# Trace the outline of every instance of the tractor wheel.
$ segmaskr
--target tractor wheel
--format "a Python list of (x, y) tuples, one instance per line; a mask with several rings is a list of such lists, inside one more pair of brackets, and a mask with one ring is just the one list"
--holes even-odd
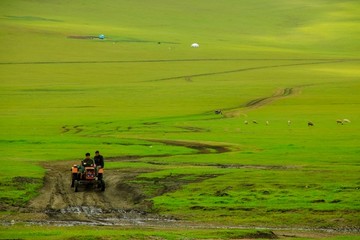
[(104, 174), (100, 173), (98, 175), (98, 180), (101, 181), (103, 177), (103, 175)]
[(74, 191), (77, 192), (78, 192), (79, 182), (78, 180), (75, 180), (74, 185)]
[(105, 191), (105, 184), (104, 180), (101, 180), (101, 191)]

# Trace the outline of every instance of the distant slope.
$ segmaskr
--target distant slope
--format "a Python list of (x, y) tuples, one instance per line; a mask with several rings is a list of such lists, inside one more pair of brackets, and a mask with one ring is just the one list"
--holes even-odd
[[(68, 39), (67, 36), (96, 36), (101, 33), (107, 37), (108, 43), (119, 43), (115, 51), (117, 59), (138, 59), (140, 55), (146, 58), (199, 58), (207, 58), (211, 56), (252, 57), (305, 57), (355, 57), (359, 48), (359, 17), (360, 5), (358, 1), (310, 1), (305, 0), (291, 1), (282, 0), (276, 1), (267, 1), (263, 0), (249, 1), (228, 0), (224, 1), (209, 0), (189, 1), (164, 0), (146, 1), (114, 0), (92, 1), (83, 0), (62, 2), (48, 1), (3, 0), (0, 4), (0, 48), (2, 53), (0, 61), (35, 59), (41, 61), (60, 59), (65, 60), (94, 60), (98, 58), (105, 59), (108, 53), (114, 52), (114, 47), (109, 44), (97, 44), (88, 39)], [(192, 42), (199, 42), (201, 50), (195, 55), (187, 49)], [(167, 46), (159, 50), (158, 43), (163, 43)], [(177, 49), (176, 53), (169, 54), (168, 49)]]

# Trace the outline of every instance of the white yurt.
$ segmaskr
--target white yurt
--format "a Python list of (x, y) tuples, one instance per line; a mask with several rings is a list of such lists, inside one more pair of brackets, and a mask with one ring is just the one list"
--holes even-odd
[(191, 47), (194, 48), (198, 48), (199, 46), (199, 44), (198, 43), (195, 43), (191, 44)]

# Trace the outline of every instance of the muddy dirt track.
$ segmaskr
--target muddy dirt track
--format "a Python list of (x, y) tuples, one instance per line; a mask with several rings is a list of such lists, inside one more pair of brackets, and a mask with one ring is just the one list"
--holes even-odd
[(70, 170), (73, 163), (78, 164), (80, 163), (65, 161), (67, 162), (51, 163), (47, 163), (44, 167), (48, 170), (44, 180), (44, 186), (41, 191), (39, 196), (31, 201), (29, 205), (29, 210), (34, 211), (46, 211), (66, 209), (73, 207), (84, 206), (88, 206), (100, 209), (108, 210), (115, 209), (128, 209), (133, 208), (134, 203), (138, 203), (141, 201), (142, 195), (128, 185), (124, 184), (125, 180), (129, 180), (136, 176), (140, 172), (128, 172), (125, 170), (106, 170), (105, 174), (106, 184), (106, 190), (103, 192), (97, 189), (89, 189), (85, 186), (79, 187), (79, 192), (75, 193), (73, 188), (71, 188), (71, 172)]

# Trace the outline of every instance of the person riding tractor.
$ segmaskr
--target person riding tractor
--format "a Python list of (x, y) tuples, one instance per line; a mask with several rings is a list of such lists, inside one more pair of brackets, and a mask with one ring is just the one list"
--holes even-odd
[(104, 168), (103, 170), (104, 163), (102, 161), (102, 165), (96, 166), (94, 160), (90, 158), (90, 153), (86, 153), (85, 155), (85, 159), (81, 161), (81, 162), (80, 166), (75, 164), (71, 169), (72, 173), (71, 182), (71, 187), (74, 187), (75, 192), (77, 192), (80, 186), (83, 185), (88, 187), (92, 186), (103, 191), (105, 190), (105, 183), (103, 179)]
[(97, 167), (104, 168), (104, 158), (101, 154), (100, 156), (100, 152), (98, 150), (96, 151), (95, 152), (94, 161)]
[(96, 168), (95, 167), (96, 172), (96, 176), (98, 173), (100, 168), (104, 168), (104, 158), (101, 154), (100, 156), (100, 152), (98, 150), (96, 151), (95, 152), (94, 160), (95, 164)]
[(86, 153), (85, 155), (85, 159), (81, 161), (81, 165), (79, 165), (79, 169), (81, 174), (84, 173), (85, 169), (85, 167), (95, 166), (94, 160), (90, 158), (90, 153)]

